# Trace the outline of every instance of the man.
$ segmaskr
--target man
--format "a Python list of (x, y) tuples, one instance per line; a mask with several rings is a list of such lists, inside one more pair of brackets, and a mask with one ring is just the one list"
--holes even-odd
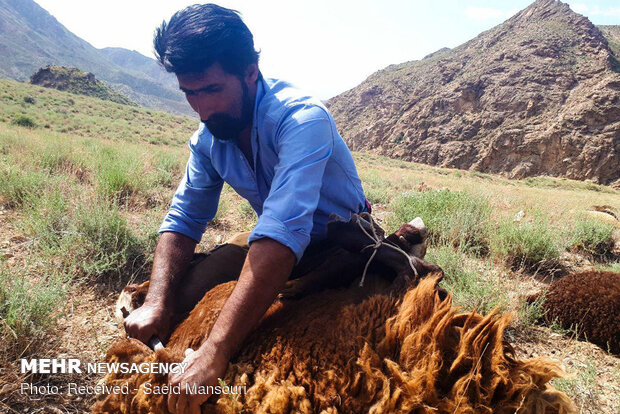
[(168, 338), (171, 327), (170, 316), (174, 309), (191, 308), (215, 282), (208, 273), (193, 281), (183, 304), (175, 303), (175, 294), (190, 282), (184, 279), (196, 245), (200, 240), (207, 224), (215, 215), (222, 186), (225, 181), (250, 203), (258, 216), (258, 222), (249, 237), (249, 248), (236, 287), (224, 306), (209, 336), (198, 350), (187, 357), (188, 366), (185, 373), (169, 377), (171, 385), (181, 384), (181, 395), (170, 394), (168, 398), (169, 411), (176, 413), (197, 412), (207, 396), (185, 394), (185, 384), (216, 385), (218, 378), (224, 375), (228, 362), (274, 300), (311, 241), (319, 240), (325, 233), (329, 213), (336, 213), (345, 217), (368, 210), (368, 205), (351, 155), (339, 134), (332, 118), (320, 101), (303, 94), (284, 82), (263, 78), (258, 68), (258, 53), (254, 49), (252, 35), (236, 12), (213, 4), (191, 6), (174, 14), (168, 23), (163, 22), (156, 32), (154, 42), (157, 57), (167, 71), (175, 73), (190, 105), (200, 115), (201, 125), (189, 141), (190, 155), (185, 174), (178, 188), (169, 211), (160, 229), (161, 236), (156, 249), (149, 289), (144, 305), (129, 315), (124, 324), (128, 334), (146, 343), (153, 336)]

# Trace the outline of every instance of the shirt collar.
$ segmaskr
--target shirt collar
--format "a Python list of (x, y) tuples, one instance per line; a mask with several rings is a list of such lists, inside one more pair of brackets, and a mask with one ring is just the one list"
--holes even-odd
[(254, 102), (253, 119), (253, 129), (258, 129), (258, 108), (263, 97), (265, 93), (265, 90), (263, 84), (264, 81), (261, 75), (257, 81), (256, 97)]

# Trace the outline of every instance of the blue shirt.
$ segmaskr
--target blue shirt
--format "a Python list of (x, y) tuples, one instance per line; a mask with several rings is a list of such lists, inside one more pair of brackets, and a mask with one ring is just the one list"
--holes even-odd
[(238, 194), (248, 200), (259, 219), (249, 238), (250, 242), (267, 236), (289, 247), (299, 261), (311, 240), (324, 237), (330, 212), (336, 213), (348, 219), (352, 213), (359, 213), (365, 209), (365, 197), (351, 153), (338, 133), (333, 118), (320, 101), (304, 94), (284, 81), (260, 78), (257, 82), (257, 91), (251, 135), (252, 154), (255, 168), (253, 169), (235, 142), (216, 140), (203, 123), (189, 141), (190, 154), (184, 176), (173, 198), (171, 206), (158, 232), (175, 231), (200, 242), (208, 222), (215, 216), (223, 183), (227, 182)]

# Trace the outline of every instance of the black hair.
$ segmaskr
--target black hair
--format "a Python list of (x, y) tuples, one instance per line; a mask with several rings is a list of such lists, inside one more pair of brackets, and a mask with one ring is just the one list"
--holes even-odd
[(155, 30), (154, 43), (155, 55), (165, 70), (176, 74), (201, 73), (215, 63), (219, 63), (225, 71), (242, 78), (249, 64), (258, 64), (259, 52), (254, 49), (253, 36), (241, 18), (239, 12), (213, 4), (196, 4), (176, 12), (170, 19), (168, 23), (164, 22)]

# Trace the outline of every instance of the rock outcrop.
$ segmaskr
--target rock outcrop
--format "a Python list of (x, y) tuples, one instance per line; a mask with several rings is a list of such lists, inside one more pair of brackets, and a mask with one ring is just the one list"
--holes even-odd
[(59, 66), (47, 66), (38, 70), (30, 79), (31, 84), (60, 90), (83, 95), (90, 96), (122, 104), (136, 106), (136, 104), (126, 97), (108, 87), (102, 82), (96, 79), (94, 74), (84, 72), (78, 68)]
[[(357, 87), (331, 99), (328, 104), (347, 143), (353, 150), (371, 150), (387, 156), (434, 165), (505, 174), (513, 178), (540, 175), (560, 176), (580, 180), (588, 179), (598, 183), (620, 185), (620, 65), (610, 44), (601, 31), (585, 17), (573, 12), (568, 5), (556, 0), (538, 0), (503, 23), (454, 49), (442, 49), (421, 60), (390, 66), (372, 75)], [(607, 25), (602, 30), (611, 36), (617, 32)]]

